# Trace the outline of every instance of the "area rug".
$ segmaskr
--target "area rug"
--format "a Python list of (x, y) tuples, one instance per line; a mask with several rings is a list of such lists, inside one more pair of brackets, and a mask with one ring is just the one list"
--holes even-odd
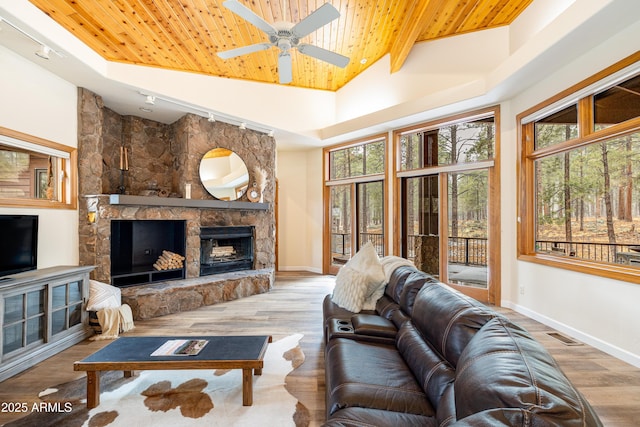
[(122, 372), (108, 372), (101, 376), (100, 406), (90, 410), (86, 410), (86, 379), (82, 378), (42, 392), (39, 397), (50, 410), (42, 412), (33, 412), (28, 416), (6, 426), (86, 426), (90, 427), (119, 426), (133, 427), (140, 426), (186, 426), (291, 426), (302, 427), (308, 425), (308, 411), (285, 389), (285, 377), (304, 361), (304, 355), (298, 346), (303, 334), (295, 334), (269, 344), (265, 354), (262, 375), (253, 377), (253, 406), (242, 406), (242, 370), (226, 370), (140, 371), (132, 378), (123, 378)]

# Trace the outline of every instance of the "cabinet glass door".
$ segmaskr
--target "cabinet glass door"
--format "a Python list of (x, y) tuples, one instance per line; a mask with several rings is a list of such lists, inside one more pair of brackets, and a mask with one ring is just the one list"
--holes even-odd
[(44, 289), (36, 290), (8, 297), (4, 299), (4, 308), (2, 332), (2, 354), (6, 354), (24, 347), (30, 344), (44, 340), (45, 325), (44, 321), (45, 301), (45, 294)]
[(51, 334), (54, 335), (81, 323), (82, 295), (82, 282), (78, 281), (53, 287), (52, 292)]

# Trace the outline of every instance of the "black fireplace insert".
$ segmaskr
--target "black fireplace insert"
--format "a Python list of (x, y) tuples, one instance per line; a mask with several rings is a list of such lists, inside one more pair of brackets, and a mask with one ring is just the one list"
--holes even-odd
[(185, 264), (184, 259), (181, 266), (161, 266), (157, 267), (159, 258), (166, 252), (178, 255), (184, 256), (186, 247), (186, 220), (111, 220), (111, 285), (122, 287), (167, 280), (185, 279)]
[(254, 238), (255, 230), (253, 226), (223, 226), (219, 227), (202, 227), (200, 237), (201, 241), (200, 274), (202, 276), (234, 271), (249, 270), (254, 269)]

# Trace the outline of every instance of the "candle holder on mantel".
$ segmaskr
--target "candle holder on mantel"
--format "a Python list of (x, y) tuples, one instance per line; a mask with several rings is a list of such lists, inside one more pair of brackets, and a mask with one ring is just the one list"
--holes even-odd
[(128, 160), (128, 148), (121, 146), (120, 149), (120, 184), (117, 189), (119, 194), (125, 194), (126, 190), (124, 179), (125, 171), (129, 171)]

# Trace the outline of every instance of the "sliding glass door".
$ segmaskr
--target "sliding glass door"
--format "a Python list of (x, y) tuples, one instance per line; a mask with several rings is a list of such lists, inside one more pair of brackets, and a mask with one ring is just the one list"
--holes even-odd
[(397, 210), (401, 213), (395, 223), (400, 232), (396, 242), (397, 248), (402, 256), (413, 260), (417, 267), (444, 282), (479, 300), (494, 303), (499, 300), (499, 230), (490, 224), (499, 224), (498, 162), (494, 159), (497, 147), (495, 112), (491, 110), (471, 117), (439, 123), (397, 132), (396, 145), (398, 189)]
[(325, 236), (324, 245), (325, 251), (323, 273), (334, 274), (367, 242), (371, 242), (379, 256), (384, 256), (386, 251), (385, 222), (385, 212), (388, 207), (385, 200), (385, 154), (386, 138), (382, 136), (374, 139), (325, 149), (325, 208), (327, 212), (325, 219)]

